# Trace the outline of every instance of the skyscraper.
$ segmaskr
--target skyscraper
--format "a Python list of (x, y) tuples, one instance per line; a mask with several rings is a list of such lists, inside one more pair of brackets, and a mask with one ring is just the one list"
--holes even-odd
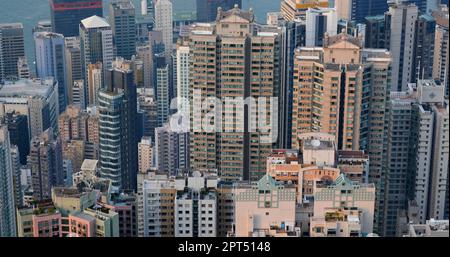
[(112, 29), (115, 49), (115, 56), (121, 57), (127, 59), (131, 59), (132, 56), (136, 54), (136, 22), (135, 7), (131, 1), (126, 1), (122, 0), (122, 1), (111, 2), (110, 5), (109, 15), (110, 23)]
[(137, 128), (137, 109), (136, 86), (133, 79), (133, 72), (131, 69), (131, 62), (122, 59), (118, 59), (113, 68), (109, 70), (106, 77), (107, 87), (100, 90), (98, 97), (100, 117), (99, 122), (100, 148), (100, 173), (102, 177), (111, 179), (113, 186), (119, 189), (129, 189), (136, 190), (136, 179), (138, 167), (138, 140), (136, 132)]
[(0, 191), (0, 237), (16, 237), (16, 228), (15, 209), (14, 198), (13, 175), (13, 165), (11, 157), (11, 148), (9, 140), (9, 135), (8, 130), (6, 126), (0, 126), (0, 176), (2, 183)]
[(236, 4), (240, 8), (242, 8), (242, 0), (196, 0), (197, 20), (199, 22), (212, 22), (216, 20), (217, 14), (217, 10), (219, 7), (223, 9), (222, 10), (226, 11), (232, 9)]
[(294, 62), (294, 89), (292, 127), (292, 148), (298, 147), (298, 136), (303, 133), (312, 132), (325, 132), (335, 136), (339, 150), (359, 150), (360, 144), (360, 125), (362, 96), (363, 66), (361, 59), (361, 50), (362, 46), (360, 40), (345, 33), (342, 33), (332, 37), (325, 36), (323, 48), (299, 48), (296, 52), (296, 58)]
[[(226, 11), (220, 11), (215, 24), (205, 24), (193, 28), (189, 36), (190, 60), (190, 120), (191, 128), (190, 133), (191, 169), (204, 171), (209, 170), (217, 170), (222, 179), (230, 181), (245, 180), (256, 180), (265, 174), (265, 158), (270, 153), (272, 146), (271, 137), (276, 136), (278, 121), (272, 119), (271, 113), (275, 111), (268, 106), (276, 105), (275, 101), (271, 102), (271, 98), (278, 95), (281, 69), (279, 61), (280, 42), (279, 31), (264, 31), (263, 27), (259, 28), (254, 22), (254, 16), (252, 11), (246, 12), (236, 8)], [(248, 97), (265, 101), (266, 109), (257, 111), (255, 105), (251, 106), (253, 112), (258, 114), (261, 121), (265, 117), (264, 125), (253, 130), (244, 126), (251, 118), (245, 110), (243, 102)], [(226, 98), (233, 99), (231, 108), (208, 107), (203, 110), (198, 109), (207, 97), (220, 97), (223, 102)], [(211, 131), (201, 129), (201, 123), (211, 118)], [(212, 112), (214, 117), (207, 118), (207, 112)]]
[(155, 58), (155, 68), (154, 72), (155, 76), (155, 80), (156, 102), (157, 106), (158, 126), (162, 126), (167, 121), (169, 117), (170, 105), (170, 75), (169, 66), (166, 62), (166, 59), (164, 55), (156, 55)]
[(415, 32), (414, 57), (412, 66), (414, 71), (411, 75), (410, 81), (414, 83), (419, 79), (432, 79), (432, 74), (434, 51), (435, 32), (436, 22), (433, 16), (429, 14), (421, 14), (416, 21)]
[(73, 91), (74, 81), (80, 80), (84, 78), (82, 62), (81, 50), (80, 45), (80, 41), (79, 37), (65, 37), (65, 43), (66, 77), (67, 102), (68, 105), (73, 104)]
[(0, 116), (4, 116), (4, 110), (15, 111), (21, 114), (26, 115), (29, 122), (29, 132), (30, 138), (38, 136), (44, 131), (50, 127), (51, 127), (55, 130), (57, 129), (58, 109), (58, 83), (52, 78), (48, 78), (46, 79), (24, 79), (12, 82), (8, 82), (0, 88)]
[(188, 133), (180, 133), (176, 131), (171, 130), (170, 126), (167, 122), (163, 127), (159, 127), (155, 129), (155, 144), (154, 148), (155, 162), (155, 167), (157, 168), (158, 172), (162, 172), (166, 173), (170, 176), (176, 176), (181, 174), (185, 171), (189, 170), (189, 137)]
[(178, 111), (188, 114), (189, 110), (188, 102), (181, 102), (184, 100), (188, 101), (189, 97), (189, 46), (181, 45), (177, 45), (176, 61), (177, 89), (177, 95), (176, 95), (178, 102)]
[(100, 0), (50, 0), (50, 8), (52, 28), (53, 32), (57, 33), (62, 34), (66, 37), (79, 36), (79, 25), (82, 20), (89, 17), (95, 15), (99, 16), (103, 16), (102, 1)]
[(83, 154), (86, 159), (98, 159), (99, 143), (99, 116), (97, 110), (88, 108), (86, 111), (79, 106), (71, 105), (66, 110), (66, 111), (59, 116), (58, 123), (59, 134), (62, 142), (63, 148), (72, 141), (83, 141)]
[(30, 144), (30, 153), (28, 157), (27, 164), (31, 167), (33, 196), (37, 200), (51, 199), (51, 189), (55, 186), (62, 186), (64, 183), (62, 151), (60, 139), (53, 134), (53, 130), (50, 128), (45, 131), (40, 135), (33, 138)]
[(172, 5), (171, 1), (167, 0), (158, 0), (155, 5), (155, 25), (154, 30), (162, 32), (162, 40), (164, 44), (165, 50), (165, 55), (167, 63), (170, 63), (170, 57), (172, 53), (173, 47), (173, 14)]
[(381, 49), (386, 48), (386, 42), (385, 44), (386, 37), (385, 32), (386, 34), (385, 23), (385, 18), (384, 13), (383, 15), (371, 16), (365, 17), (364, 21), (365, 27), (366, 25), (365, 40), (365, 47), (368, 48), (376, 48)]
[(23, 25), (20, 23), (12, 23), (10, 24), (0, 24), (0, 84), (5, 80), (9, 80), (12, 78), (18, 78), (18, 69), (17, 64), (19, 58), (25, 56), (24, 40), (24, 36)]
[(112, 68), (112, 63), (114, 54), (113, 47), (113, 37), (111, 27), (105, 19), (97, 16), (92, 16), (81, 21), (80, 28), (80, 32), (81, 50), (83, 69), (85, 76), (87, 79), (88, 65), (93, 63), (102, 62), (103, 70), (104, 75), (107, 71)]
[(410, 206), (417, 206), (417, 220), (422, 223), (431, 218), (438, 219), (443, 219), (445, 212), (446, 185), (448, 177), (448, 138), (442, 135), (448, 134), (448, 106), (444, 101), (444, 87), (431, 80), (419, 80), (417, 84), (410, 84), (407, 92), (392, 92), (389, 110), (386, 152), (387, 156), (384, 166), (385, 172), (385, 189), (383, 210), (384, 214), (383, 225), (379, 233), (386, 236), (392, 236), (396, 234), (398, 215), (401, 210), (405, 210)]
[(394, 1), (389, 3), (389, 11), (385, 14), (386, 44), (386, 48), (392, 53), (392, 89), (398, 91), (406, 90), (411, 77), (415, 72), (413, 65), (414, 56), (415, 28), (418, 17), (418, 9), (416, 5), (400, 1)]
[(432, 13), (436, 21), (436, 24), (434, 46), (433, 78), (438, 79), (442, 82), (445, 88), (445, 95), (449, 97), (449, 59), (450, 53), (449, 46), (449, 16), (448, 7), (442, 4), (439, 9)]
[(363, 22), (365, 17), (371, 16), (382, 15), (388, 10), (388, 0), (334, 0), (334, 6), (337, 10), (339, 19), (351, 20), (359, 23)]
[(101, 88), (103, 88), (104, 77), (103, 74), (103, 66), (101, 62), (97, 62), (88, 65), (87, 76), (87, 85), (86, 100), (87, 106), (96, 105), (98, 104), (98, 93)]
[(335, 9), (331, 8), (309, 8), (306, 12), (306, 47), (323, 46), (324, 34), (327, 32), (329, 36), (333, 36), (337, 34), (337, 17)]
[(36, 59), (37, 75), (40, 78), (52, 77), (57, 80), (58, 84), (59, 109), (60, 113), (64, 111), (67, 105), (66, 74), (65, 45), (65, 40), (63, 35), (50, 32), (36, 32), (34, 35)]
[(27, 156), (29, 153), (30, 146), (29, 145), (30, 140), (29, 131), (28, 121), (27, 116), (19, 113), (13, 110), (8, 112), (7, 112), (4, 118), (4, 123), (8, 127), (10, 139), (10, 143), (18, 147), (18, 151), (20, 155), (20, 164), (25, 165), (26, 163)]

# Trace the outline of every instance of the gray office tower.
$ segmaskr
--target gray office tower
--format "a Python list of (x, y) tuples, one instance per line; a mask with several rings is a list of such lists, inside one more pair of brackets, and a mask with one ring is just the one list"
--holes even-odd
[(122, 1), (112, 2), (110, 5), (109, 15), (110, 23), (112, 29), (115, 48), (115, 56), (122, 57), (126, 59), (131, 59), (132, 56), (136, 54), (136, 22), (135, 7), (131, 1), (121, 0)]
[(18, 77), (18, 62), (19, 58), (25, 56), (24, 38), (23, 25), (20, 23), (13, 23), (9, 24), (0, 24), (0, 84), (6, 80), (10, 80)]

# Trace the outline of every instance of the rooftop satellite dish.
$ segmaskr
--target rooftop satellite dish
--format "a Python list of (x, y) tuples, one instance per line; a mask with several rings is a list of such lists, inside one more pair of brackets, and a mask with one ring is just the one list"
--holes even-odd
[(320, 145), (320, 141), (316, 139), (315, 139), (311, 141), (311, 145), (314, 147), (319, 147)]

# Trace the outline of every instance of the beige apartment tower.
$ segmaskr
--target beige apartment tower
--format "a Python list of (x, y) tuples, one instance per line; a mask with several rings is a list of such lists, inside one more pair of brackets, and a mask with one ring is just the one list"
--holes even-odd
[(292, 148), (298, 148), (299, 134), (311, 132), (321, 132), (334, 135), (339, 150), (359, 150), (360, 117), (361, 113), (363, 67), (361, 63), (361, 40), (344, 33), (331, 37), (325, 36), (323, 48), (300, 48), (296, 50), (294, 64), (294, 82), (292, 124)]
[[(272, 142), (265, 143), (261, 138), (271, 136), (260, 127), (254, 130), (246, 129), (244, 125), (251, 115), (244, 112), (245, 106), (239, 102), (249, 97), (256, 99), (265, 99), (267, 107), (263, 113), (268, 121), (271, 113), (269, 98), (276, 95), (279, 78), (279, 66), (278, 62), (279, 34), (275, 31), (264, 31), (264, 28), (254, 23), (254, 15), (252, 11), (245, 12), (236, 7), (228, 11), (219, 10), (216, 23), (206, 24), (197, 24), (192, 27), (189, 38), (190, 67), (189, 76), (190, 113), (191, 131), (190, 136), (191, 170), (208, 171), (217, 170), (222, 179), (227, 181), (250, 180), (256, 181), (265, 174), (265, 159), (270, 154), (272, 147)], [(204, 108), (201, 112), (198, 108), (207, 97), (215, 97), (225, 104), (226, 99), (232, 99), (228, 102), (235, 105), (224, 108)], [(209, 131), (202, 129), (201, 125), (211, 116), (211, 111), (214, 115), (212, 125), (216, 131)], [(256, 113), (256, 106), (252, 105), (251, 109), (252, 113)]]

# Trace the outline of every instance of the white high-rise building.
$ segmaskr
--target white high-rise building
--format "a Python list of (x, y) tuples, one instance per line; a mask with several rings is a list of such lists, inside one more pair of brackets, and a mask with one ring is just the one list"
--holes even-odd
[(328, 33), (329, 36), (333, 36), (337, 34), (337, 18), (336, 9), (332, 8), (309, 8), (306, 12), (306, 47), (323, 46), (323, 41), (325, 33)]
[(386, 22), (388, 25), (386, 27), (386, 33), (388, 36), (386, 42), (387, 47), (391, 54), (392, 60), (392, 83), (391, 87), (393, 91), (406, 91), (408, 86), (409, 80), (413, 72), (415, 72), (415, 66), (413, 68), (415, 28), (418, 17), (418, 9), (416, 5), (407, 2), (397, 1), (389, 2), (389, 10), (385, 15)]
[(217, 187), (217, 177), (204, 175), (198, 172), (194, 172), (191, 176), (181, 178), (176, 180), (176, 188), (178, 193), (174, 203), (175, 224), (174, 231), (176, 237), (216, 237), (217, 231), (217, 198), (215, 190)]
[(189, 105), (188, 101), (189, 97), (189, 46), (181, 45), (177, 47), (176, 60), (177, 58), (176, 64), (177, 64), (176, 68), (177, 78), (177, 89), (178, 111), (188, 115), (189, 109)]
[(0, 190), (0, 237), (16, 237), (16, 228), (15, 209), (14, 198), (13, 175), (13, 167), (11, 155), (11, 148), (10, 144), (8, 128), (5, 126), (0, 126), (0, 179), (1, 183)]
[(173, 45), (173, 12), (172, 5), (171, 1), (167, 0), (158, 0), (155, 5), (155, 26), (154, 30), (162, 32), (163, 44), (164, 42), (166, 60), (169, 60), (172, 53)]

